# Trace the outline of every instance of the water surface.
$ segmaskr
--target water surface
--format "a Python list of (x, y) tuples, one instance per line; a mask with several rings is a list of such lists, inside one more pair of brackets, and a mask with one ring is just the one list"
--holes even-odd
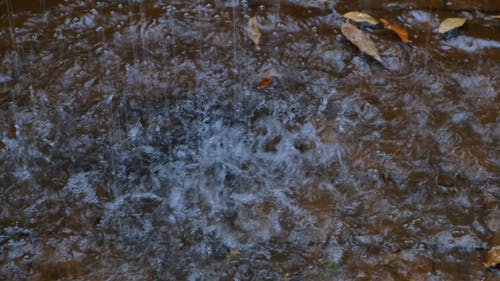
[[(382, 54), (383, 65), (361, 53), (340, 34), (343, 13), (355, 8), (352, 1), (141, 1), (24, 1), (0, 0), (0, 269), (1, 280), (494, 280), (500, 273), (482, 266), (487, 249), (500, 243), (500, 120), (499, 116), (500, 20), (492, 20), (493, 6), (477, 6), (463, 11), (425, 6), (389, 5), (388, 1), (371, 1), (377, 5), (356, 8), (403, 25), (411, 33), (412, 44), (403, 44), (391, 31), (364, 26)], [(437, 33), (439, 21), (454, 15), (468, 18), (466, 28), (445, 36)], [(244, 32), (251, 16), (257, 16), (262, 36), (259, 51)], [(265, 90), (258, 86), (266, 71), (274, 72), (273, 84)]]

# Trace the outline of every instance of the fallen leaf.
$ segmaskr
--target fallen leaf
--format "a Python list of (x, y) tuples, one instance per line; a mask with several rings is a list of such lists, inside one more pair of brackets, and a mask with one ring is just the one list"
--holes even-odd
[(272, 80), (273, 74), (272, 70), (268, 70), (267, 73), (266, 71), (262, 80), (259, 85), (261, 87), (259, 88), (265, 89), (269, 87), (272, 83)]
[(379, 22), (377, 19), (366, 13), (365, 13), (354, 11), (346, 13), (342, 16), (353, 21), (358, 22), (369, 23), (367, 24), (375, 25), (379, 23)]
[(364, 33), (362, 31), (352, 24), (344, 23), (341, 29), (342, 34), (353, 44), (364, 53), (369, 55), (376, 59), (377, 61), (382, 62), (382, 60), (372, 40)]
[(229, 256), (231, 257), (235, 257), (240, 256), (241, 252), (237, 249), (233, 249), (233, 251), (232, 249)]
[(392, 24), (387, 20), (383, 18), (378, 19), (381, 21), (384, 26), (385, 29), (391, 30), (396, 33), (401, 40), (405, 43), (408, 43), (412, 41), (410, 40), (409, 39), (409, 35), (407, 31), (401, 26), (396, 24)]
[(256, 16), (250, 18), (246, 29), (246, 32), (249, 38), (253, 41), (255, 45), (257, 50), (260, 49), (259, 44), (260, 39), (261, 37), (261, 33), (259, 29), (257, 24), (257, 20)]
[(438, 32), (441, 33), (445, 33), (449, 31), (460, 27), (464, 25), (466, 21), (466, 18), (448, 18), (441, 22), (441, 23), (439, 26)]
[(499, 265), (500, 265), (500, 246), (494, 246), (488, 251), (484, 265), (487, 267), (495, 267)]

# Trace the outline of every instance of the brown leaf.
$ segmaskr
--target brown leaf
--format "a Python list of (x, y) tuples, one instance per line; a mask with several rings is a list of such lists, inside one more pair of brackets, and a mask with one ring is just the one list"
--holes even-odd
[(268, 70), (264, 75), (264, 76), (262, 80), (259, 85), (261, 87), (259, 88), (265, 89), (269, 87), (272, 83), (272, 80), (273, 74), (272, 70)]
[(342, 34), (353, 44), (364, 53), (370, 55), (378, 61), (382, 63), (382, 60), (372, 40), (368, 36), (355, 26), (353, 24), (343, 23), (341, 30)]
[(445, 33), (449, 31), (460, 27), (464, 25), (466, 21), (466, 18), (448, 18), (441, 22), (440, 26), (439, 24), (438, 32), (441, 33)]
[(494, 246), (488, 251), (484, 265), (487, 267), (494, 267), (500, 265), (500, 246)]
[(259, 29), (257, 24), (257, 20), (256, 16), (250, 18), (246, 29), (246, 32), (249, 38), (253, 41), (255, 45), (257, 50), (260, 49), (259, 44), (260, 39), (261, 37), (261, 33)]
[(379, 22), (377, 19), (366, 13), (365, 13), (354, 11), (346, 13), (342, 16), (353, 21), (357, 22), (361, 22), (370, 24), (375, 25), (379, 23)]
[(409, 35), (407, 31), (401, 26), (396, 24), (392, 24), (387, 20), (383, 18), (378, 19), (381, 21), (384, 26), (385, 29), (391, 30), (396, 33), (401, 40), (405, 43), (408, 43), (412, 41), (410, 40), (409, 39)]

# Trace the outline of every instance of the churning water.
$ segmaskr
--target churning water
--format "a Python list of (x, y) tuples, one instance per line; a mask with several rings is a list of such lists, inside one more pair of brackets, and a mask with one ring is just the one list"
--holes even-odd
[[(487, 9), (463, 11), (386, 5), (363, 11), (401, 23), (410, 31), (412, 44), (403, 44), (392, 32), (366, 27), (382, 53), (383, 65), (362, 54), (340, 35), (341, 14), (355, 8), (351, 1), (202, 1), (86, 1), (41, 0), (35, 1), (2, 0), (0, 6), (0, 100), (0, 280), (494, 280), (499, 272), (482, 266), (487, 248), (500, 244), (500, 119), (499, 115), (500, 21), (490, 18)], [(469, 18), (466, 28), (446, 38), (436, 32), (439, 20), (455, 14)], [(249, 18), (256, 15), (262, 36), (259, 51), (244, 33)], [(267, 90), (258, 86), (267, 70), (274, 73), (272, 84)]]

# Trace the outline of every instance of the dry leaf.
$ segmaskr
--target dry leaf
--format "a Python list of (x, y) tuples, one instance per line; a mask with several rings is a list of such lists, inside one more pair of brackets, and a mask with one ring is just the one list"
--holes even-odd
[(405, 43), (408, 43), (412, 41), (410, 40), (409, 39), (409, 35), (408, 33), (403, 27), (396, 24), (392, 24), (387, 20), (382, 18), (378, 19), (381, 21), (384, 26), (385, 29), (391, 30), (396, 33), (401, 40)]
[(377, 61), (382, 62), (382, 60), (373, 42), (370, 38), (354, 25), (347, 23), (343, 23), (341, 30), (342, 34), (353, 44), (364, 53), (369, 55), (376, 59)]
[(449, 31), (460, 27), (464, 25), (466, 21), (466, 18), (448, 18), (441, 22), (441, 23), (439, 26), (439, 30), (438, 28), (439, 33), (445, 33)]
[(500, 246), (494, 246), (488, 251), (484, 265), (487, 267), (494, 267), (500, 265)]
[(260, 39), (261, 37), (261, 33), (257, 25), (257, 20), (256, 16), (249, 18), (249, 20), (248, 25), (246, 31), (246, 32), (248, 36), (254, 43), (257, 49), (260, 49), (259, 44)]
[(259, 88), (265, 89), (269, 87), (272, 83), (272, 80), (273, 74), (272, 70), (268, 70), (267, 73), (266, 71), (262, 80), (259, 85), (261, 87)]
[(370, 24), (375, 25), (379, 23), (379, 22), (377, 19), (366, 13), (365, 13), (354, 11), (346, 13), (342, 16), (353, 21), (357, 22), (361, 22)]

